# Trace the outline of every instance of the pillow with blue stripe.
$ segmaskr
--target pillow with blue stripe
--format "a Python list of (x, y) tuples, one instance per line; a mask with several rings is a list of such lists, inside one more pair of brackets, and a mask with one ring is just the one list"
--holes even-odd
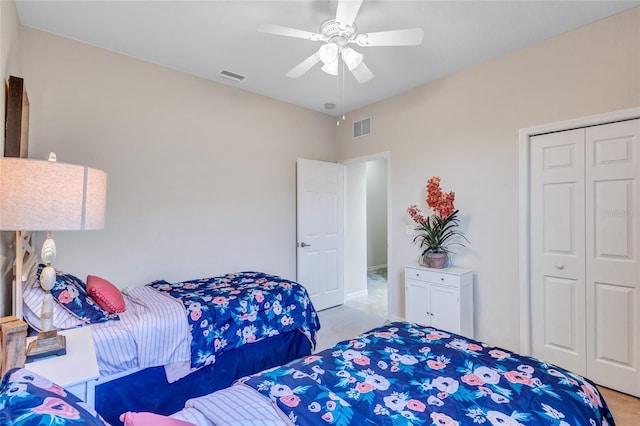
[[(93, 300), (87, 292), (85, 283), (75, 276), (56, 271), (56, 282), (51, 290), (51, 294), (57, 303), (73, 315), (85, 322), (91, 324), (103, 322), (111, 320), (119, 320), (119, 315), (105, 311)], [(38, 268), (38, 278), (45, 265), (41, 264)]]
[(22, 368), (9, 370), (2, 379), (0, 383), (0, 424), (17, 426), (46, 425), (86, 425), (103, 426), (108, 425), (97, 413), (81, 400), (61, 387), (27, 369)]

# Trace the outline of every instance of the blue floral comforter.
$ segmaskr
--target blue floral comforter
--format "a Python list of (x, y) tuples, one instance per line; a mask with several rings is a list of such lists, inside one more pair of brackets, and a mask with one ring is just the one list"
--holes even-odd
[(533, 358), (523, 356), (450, 333), (409, 323), (397, 322), (374, 329), (352, 340), (341, 342), (328, 350), (240, 380), (276, 403), (294, 424), (377, 425), (515, 425), (593, 426), (614, 424), (612, 416), (594, 384), (575, 374)]
[(21, 368), (8, 371), (0, 383), (0, 424), (15, 426), (39, 426), (88, 425), (103, 426), (108, 425), (96, 412), (85, 403), (59, 386), (31, 371)]
[(258, 272), (240, 272), (217, 277), (198, 279), (178, 283), (154, 282), (151, 286), (181, 301), (185, 307), (192, 338), (190, 342), (191, 356), (191, 366), (195, 368), (214, 363), (216, 355), (248, 343), (256, 342), (267, 337), (299, 329), (315, 347), (316, 333), (320, 327), (316, 312), (304, 287), (297, 283), (280, 277)]

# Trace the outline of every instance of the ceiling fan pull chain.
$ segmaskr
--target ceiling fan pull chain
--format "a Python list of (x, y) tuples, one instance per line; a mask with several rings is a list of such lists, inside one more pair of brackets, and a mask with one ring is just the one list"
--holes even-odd
[(345, 76), (345, 64), (344, 60), (341, 61), (342, 65), (342, 101), (341, 103), (343, 115), (342, 113), (342, 119), (344, 122), (346, 118), (345, 113), (346, 108), (345, 104), (346, 92), (346, 86), (345, 81), (346, 83)]
[[(336, 79), (337, 89), (338, 94), (337, 92), (338, 97), (342, 96), (342, 102), (341, 100), (340, 104), (344, 117), (344, 62), (342, 61), (343, 66), (342, 68), (342, 72), (338, 75)], [(336, 122), (336, 126), (340, 128), (340, 119), (338, 118)], [(342, 91), (340, 84), (341, 80), (340, 79), (342, 76)], [(341, 59), (336, 59), (339, 60)]]

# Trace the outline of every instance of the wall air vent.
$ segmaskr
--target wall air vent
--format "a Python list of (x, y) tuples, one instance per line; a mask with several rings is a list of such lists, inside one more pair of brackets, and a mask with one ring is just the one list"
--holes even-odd
[(371, 134), (371, 117), (368, 117), (361, 120), (353, 122), (353, 138), (357, 138)]
[(219, 71), (218, 76), (235, 82), (241, 82), (247, 77), (224, 69), (223, 69)]

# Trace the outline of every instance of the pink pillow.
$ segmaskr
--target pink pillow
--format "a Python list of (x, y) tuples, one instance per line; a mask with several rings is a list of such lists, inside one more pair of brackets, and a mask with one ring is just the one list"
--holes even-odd
[(119, 416), (120, 421), (124, 422), (124, 426), (192, 426), (193, 424), (188, 422), (152, 413), (144, 412), (127, 412)]
[(91, 275), (88, 275), (86, 288), (87, 292), (101, 308), (111, 313), (120, 313), (125, 311), (125, 303), (122, 295), (118, 288), (108, 281), (99, 277)]

